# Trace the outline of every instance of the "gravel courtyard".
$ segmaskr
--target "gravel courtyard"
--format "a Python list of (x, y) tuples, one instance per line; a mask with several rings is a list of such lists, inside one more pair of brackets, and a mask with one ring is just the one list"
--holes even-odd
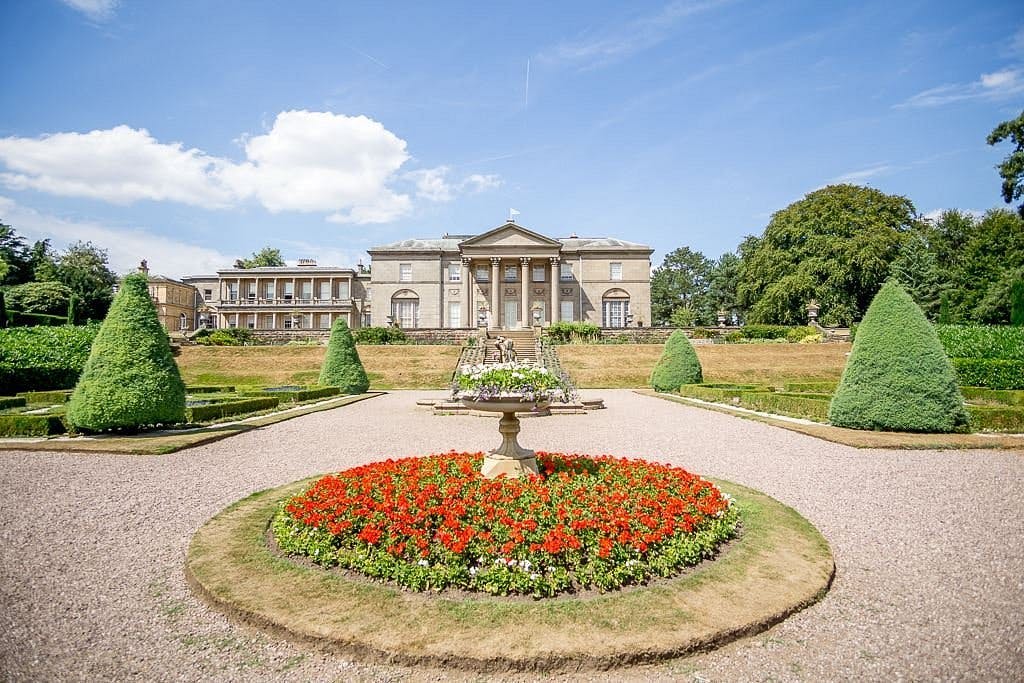
[[(622, 391), (600, 390), (609, 409), (586, 415), (523, 419), (520, 441), (529, 448), (649, 458), (759, 489), (797, 509), (821, 530), (832, 546), (837, 565), (836, 581), (826, 599), (766, 632), (711, 653), (652, 666), (578, 675), (592, 680), (1022, 680), (1024, 668), (1024, 451), (859, 451), (758, 423)], [(238, 626), (196, 600), (184, 582), (183, 563), (190, 537), (200, 525), (228, 504), (255, 491), (372, 460), (450, 450), (483, 450), (497, 445), (496, 419), (468, 416), (437, 417), (414, 403), (432, 392), (395, 392), (339, 409), (317, 413), (171, 455), (143, 456), (0, 452), (0, 680), (457, 680), (482, 678), (471, 674), (361, 664)]]

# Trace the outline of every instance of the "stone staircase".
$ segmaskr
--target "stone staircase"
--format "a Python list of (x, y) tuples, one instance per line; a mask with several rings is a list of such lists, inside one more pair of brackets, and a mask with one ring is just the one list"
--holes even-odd
[(510, 330), (506, 331), (492, 331), (488, 332), (484, 347), (484, 364), (499, 363), (499, 356), (496, 344), (498, 335), (513, 342), (513, 349), (516, 355), (516, 360), (520, 362), (537, 364), (539, 356), (538, 352), (539, 342), (534, 330)]

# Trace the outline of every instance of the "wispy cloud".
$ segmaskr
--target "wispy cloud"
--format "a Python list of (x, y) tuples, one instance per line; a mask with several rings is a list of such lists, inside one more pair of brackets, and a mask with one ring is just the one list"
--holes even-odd
[(109, 19), (112, 17), (119, 4), (119, 0), (62, 0), (63, 3), (72, 8), (83, 13), (89, 18), (95, 21), (101, 21)]
[(585, 34), (574, 40), (562, 42), (543, 52), (537, 57), (544, 62), (576, 64), (584, 68), (594, 68), (617, 62), (643, 50), (653, 47), (667, 39), (679, 23), (688, 17), (713, 10), (727, 4), (732, 0), (712, 0), (694, 1), (674, 1), (656, 13), (639, 17), (625, 24), (607, 27)]
[(406, 178), (414, 183), (417, 198), (435, 202), (448, 202), (454, 200), (459, 194), (471, 194), (497, 188), (502, 184), (500, 177), (493, 174), (472, 174), (455, 183), (449, 179), (451, 168), (445, 165), (433, 168), (416, 170), (405, 174)]
[(894, 106), (896, 108), (910, 108), (933, 107), (959, 102), (975, 100), (999, 100), (1024, 93), (1024, 70), (1017, 68), (1007, 68), (991, 73), (981, 74), (978, 80), (968, 83), (947, 84), (925, 90), (914, 95)]
[(855, 183), (865, 181), (871, 178), (892, 172), (897, 169), (889, 163), (880, 163), (868, 167), (848, 172), (827, 181), (827, 184)]
[(136, 268), (142, 259), (147, 259), (153, 273), (175, 277), (202, 272), (212, 272), (233, 262), (235, 257), (212, 249), (197, 246), (156, 234), (144, 228), (118, 228), (87, 221), (78, 221), (44, 213), (20, 204), (11, 198), (0, 196), (0, 216), (4, 222), (15, 227), (18, 233), (32, 241), (49, 239), (58, 250), (78, 240), (89, 241), (108, 251), (110, 266), (115, 272), (124, 273)]

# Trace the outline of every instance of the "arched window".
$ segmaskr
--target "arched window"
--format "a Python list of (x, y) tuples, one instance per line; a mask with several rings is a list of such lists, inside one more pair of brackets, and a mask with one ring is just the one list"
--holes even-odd
[(186, 314), (182, 313), (179, 317), (179, 329), (183, 331), (188, 330), (188, 320)]
[(414, 291), (406, 289), (397, 291), (392, 297), (391, 304), (391, 310), (392, 322), (398, 326), (405, 329), (413, 329), (418, 327), (418, 311), (419, 297)]
[(630, 298), (628, 292), (618, 288), (614, 288), (605, 292), (602, 298), (602, 326), (612, 328), (620, 328), (628, 326), (631, 318), (629, 311)]

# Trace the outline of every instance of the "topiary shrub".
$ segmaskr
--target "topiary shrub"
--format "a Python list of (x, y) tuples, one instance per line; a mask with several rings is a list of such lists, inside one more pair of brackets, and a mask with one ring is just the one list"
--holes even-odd
[(319, 380), (319, 385), (339, 387), (342, 393), (357, 394), (365, 392), (369, 387), (369, 381), (355, 346), (354, 340), (347, 324), (344, 319), (338, 317), (333, 326)]
[(668, 338), (662, 355), (652, 372), (651, 379), (651, 387), (659, 392), (676, 391), (684, 384), (700, 384), (703, 380), (701, 364), (688, 338), (681, 330), (677, 330)]
[(852, 351), (829, 410), (829, 420), (836, 426), (863, 429), (938, 433), (966, 430), (968, 418), (952, 367), (934, 328), (917, 305), (899, 285), (889, 282), (882, 287), (870, 305), (859, 327)]
[(148, 291), (147, 279), (144, 274), (136, 273), (125, 277), (104, 321), (100, 327), (68, 406), (67, 416), (70, 424), (82, 431), (101, 431), (115, 429), (133, 429), (150, 425), (180, 423), (185, 419), (185, 386), (172, 355), (168, 338), (159, 321)]

